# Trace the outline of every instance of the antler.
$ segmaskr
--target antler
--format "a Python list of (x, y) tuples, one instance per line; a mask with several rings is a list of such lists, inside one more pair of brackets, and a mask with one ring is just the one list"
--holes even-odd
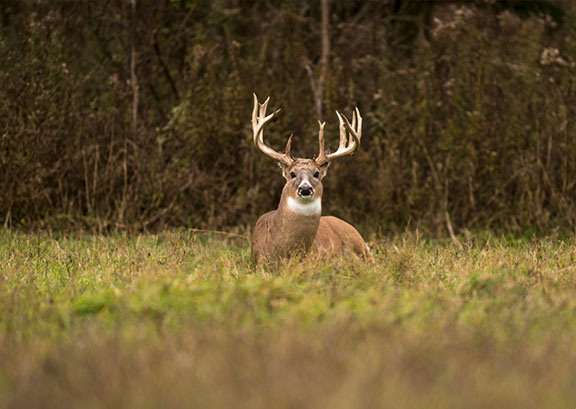
[(261, 105), (258, 101), (256, 94), (254, 92), (254, 106), (252, 116), (253, 140), (254, 143), (259, 150), (266, 155), (280, 162), (289, 166), (294, 162), (290, 154), (292, 135), (289, 137), (284, 154), (276, 151), (265, 144), (263, 140), (263, 129), (274, 117), (280, 110), (280, 108), (266, 117), (266, 111), (270, 98), (269, 96)]
[[(353, 154), (360, 144), (362, 124), (362, 118), (357, 107), (352, 116), (352, 125), (344, 115), (336, 111), (339, 120), (340, 140), (338, 149), (335, 153), (326, 154), (324, 147), (324, 123), (319, 122), (320, 127), (319, 134), (319, 148), (320, 150), (318, 156), (315, 160), (319, 165), (323, 164), (337, 158)], [(347, 131), (350, 133), (349, 138), (347, 135)]]

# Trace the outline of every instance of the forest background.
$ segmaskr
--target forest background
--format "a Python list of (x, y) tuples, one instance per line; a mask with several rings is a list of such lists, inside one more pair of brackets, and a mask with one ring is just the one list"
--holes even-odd
[(518, 232), (545, 232), (574, 229), (576, 220), (576, 5), (569, 0), (369, 1), (245, 0), (71, 1), (3, 0), (0, 5), (0, 223), (9, 228), (83, 229), (98, 232), (122, 229), (149, 231), (173, 225), (245, 232), (261, 214), (276, 207), (283, 182), (277, 167), (252, 146), (250, 123), (253, 91), (262, 99), (271, 96), (271, 108), (282, 108), (282, 113), (267, 130), (266, 141), (280, 151), (289, 133), (295, 132), (293, 151), (297, 156), (312, 156), (317, 150), (317, 119), (327, 120), (327, 145), (335, 149), (337, 141), (336, 109), (348, 114), (357, 105), (365, 118), (362, 145), (355, 157), (333, 164), (325, 183), (326, 212), (351, 221), (365, 231), (395, 231), (414, 226), (435, 234), (491, 229)]

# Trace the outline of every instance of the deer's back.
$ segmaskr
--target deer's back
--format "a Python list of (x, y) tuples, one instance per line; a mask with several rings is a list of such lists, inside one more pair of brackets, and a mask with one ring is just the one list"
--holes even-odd
[(321, 254), (330, 255), (348, 253), (352, 253), (368, 260), (373, 260), (367, 245), (358, 231), (350, 224), (334, 216), (322, 216), (314, 242), (314, 250)]

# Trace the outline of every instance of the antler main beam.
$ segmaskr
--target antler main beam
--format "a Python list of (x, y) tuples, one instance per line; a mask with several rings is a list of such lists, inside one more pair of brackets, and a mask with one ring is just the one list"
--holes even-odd
[(274, 150), (264, 143), (263, 136), (263, 129), (275, 116), (280, 110), (280, 108), (267, 116), (266, 115), (266, 111), (270, 98), (269, 96), (261, 105), (259, 102), (255, 92), (254, 95), (254, 106), (252, 116), (253, 140), (254, 143), (259, 150), (266, 155), (288, 166), (292, 164), (294, 160), (290, 155), (290, 150), (292, 138), (291, 134), (289, 138), (286, 147), (285, 153), (281, 153)]

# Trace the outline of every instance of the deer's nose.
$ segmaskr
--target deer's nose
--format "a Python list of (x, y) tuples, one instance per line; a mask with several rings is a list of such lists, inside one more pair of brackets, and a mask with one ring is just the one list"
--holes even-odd
[(307, 197), (311, 196), (314, 192), (314, 190), (312, 186), (308, 184), (301, 184), (298, 188), (298, 195), (302, 197)]

